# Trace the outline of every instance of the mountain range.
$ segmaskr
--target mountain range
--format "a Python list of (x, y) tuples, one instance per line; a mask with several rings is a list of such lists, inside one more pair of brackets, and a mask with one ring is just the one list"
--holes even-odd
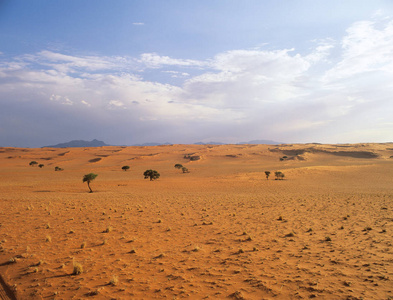
[[(79, 140), (73, 140), (69, 142), (61, 143), (55, 145), (45, 146), (42, 148), (58, 148), (81, 147), (93, 147), (112, 146), (116, 146), (114, 145), (110, 145), (105, 143), (105, 142), (95, 139), (91, 141)], [(254, 140), (247, 142), (241, 142), (236, 144), (267, 144), (272, 145), (283, 144), (281, 143), (270, 140)], [(150, 143), (136, 144), (130, 146), (153, 146), (166, 145), (170, 145), (173, 144), (168, 142), (166, 143), (155, 143), (154, 142)], [(197, 142), (193, 144), (200, 145), (224, 145), (225, 143), (210, 141), (212, 142)]]

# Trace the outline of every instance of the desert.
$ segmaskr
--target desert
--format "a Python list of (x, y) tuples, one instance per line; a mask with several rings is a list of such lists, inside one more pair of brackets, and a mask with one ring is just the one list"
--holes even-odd
[[(1, 299), (310, 299), (393, 299), (393, 143), (364, 144), (205, 145), (169, 145), (145, 147), (128, 147), (114, 146), (83, 148), (0, 148), (0, 251)], [(143, 173), (148, 169), (157, 170), (161, 176), (155, 180), (144, 179)], [(90, 184), (93, 194), (82, 179), (89, 172), (99, 175)], [(284, 180), (275, 180), (275, 172), (283, 172)], [(188, 173), (174, 167), (177, 163), (187, 167)], [(32, 160), (44, 166), (31, 165)], [(271, 171), (268, 179), (264, 171)]]

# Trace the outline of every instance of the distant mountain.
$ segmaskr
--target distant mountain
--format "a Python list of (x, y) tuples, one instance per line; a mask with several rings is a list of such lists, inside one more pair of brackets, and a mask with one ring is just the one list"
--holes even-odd
[(69, 142), (64, 143), (60, 143), (56, 145), (44, 146), (43, 148), (47, 147), (50, 148), (59, 148), (78, 147), (92, 147), (111, 146), (101, 141), (95, 139), (91, 141), (77, 140), (73, 140)]
[[(69, 142), (56, 144), (56, 145), (45, 146), (41, 148), (57, 148), (80, 147), (93, 147), (112, 146), (100, 141), (96, 139), (91, 141), (77, 140), (73, 140)], [(254, 140), (247, 142), (241, 142), (236, 144), (258, 144), (277, 145), (282, 143), (277, 142), (270, 140)], [(170, 145), (174, 145), (168, 142), (162, 143), (150, 142), (152, 143), (134, 144), (132, 146), (151, 146)], [(193, 145), (225, 145), (226, 143), (210, 141), (211, 142), (197, 142)]]

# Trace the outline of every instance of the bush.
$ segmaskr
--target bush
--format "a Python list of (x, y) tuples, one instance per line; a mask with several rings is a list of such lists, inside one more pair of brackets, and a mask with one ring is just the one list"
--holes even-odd
[(122, 167), (122, 170), (127, 171), (129, 168), (130, 170), (130, 167), (126, 165)]
[(161, 176), (160, 175), (156, 170), (153, 170), (149, 169), (151, 170), (147, 170), (142, 174), (144, 175), (144, 179), (150, 178), (150, 181), (157, 179)]
[(84, 174), (83, 181), (83, 182), (87, 182), (88, 187), (90, 191), (90, 193), (93, 193), (92, 189), (90, 187), (90, 182), (94, 180), (98, 175), (99, 174), (90, 173), (85, 175)]
[(180, 169), (184, 167), (180, 164), (175, 164), (174, 168), (175, 166), (175, 168)]
[(276, 171), (275, 173), (276, 179), (274, 180), (283, 180), (285, 176), (285, 174), (279, 171)]
[(38, 163), (36, 161), (32, 161), (28, 164), (31, 166), (36, 166)]

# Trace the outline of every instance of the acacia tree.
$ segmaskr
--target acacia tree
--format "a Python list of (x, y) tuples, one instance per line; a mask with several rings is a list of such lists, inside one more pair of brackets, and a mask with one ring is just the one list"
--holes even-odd
[(142, 174), (144, 175), (144, 179), (150, 178), (150, 181), (157, 179), (161, 176), (160, 175), (156, 170), (153, 170), (149, 169), (151, 170), (147, 170)]
[(179, 169), (183, 168), (182, 164), (175, 164), (175, 166), (174, 167), (178, 169)]
[(38, 166), (39, 168), (43, 168), (44, 166), (44, 164), (39, 164)]
[(182, 167), (182, 172), (185, 173), (189, 173), (189, 172), (188, 168), (184, 167)]
[(122, 167), (122, 170), (127, 171), (129, 168), (130, 170), (130, 167), (126, 165)]
[(275, 173), (276, 179), (274, 180), (283, 180), (285, 176), (284, 173), (283, 173), (280, 171), (276, 171)]
[(38, 163), (36, 161), (32, 161), (28, 164), (31, 166), (36, 166)]
[(87, 182), (88, 187), (90, 191), (90, 193), (94, 193), (93, 192), (90, 186), (90, 182), (94, 180), (98, 175), (99, 174), (90, 173), (85, 175), (84, 174), (83, 181), (83, 182)]
[(268, 180), (269, 177), (271, 173), (270, 171), (265, 171), (266, 179)]

